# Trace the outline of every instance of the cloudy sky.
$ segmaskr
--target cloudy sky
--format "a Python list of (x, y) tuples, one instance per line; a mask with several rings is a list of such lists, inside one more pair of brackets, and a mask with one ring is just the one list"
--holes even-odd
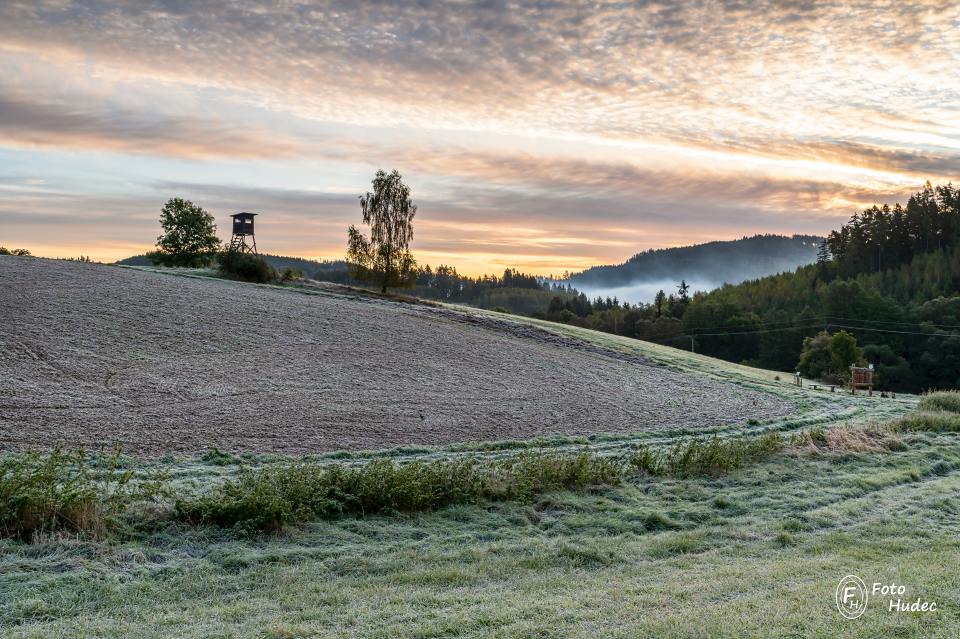
[(360, 221), (359, 199), (377, 168), (401, 170), (419, 205), (413, 248), (421, 263), (451, 263), (472, 274), (514, 267), (543, 274), (622, 260), (639, 250), (768, 232), (825, 232), (868, 203), (901, 200), (924, 183), (956, 179), (960, 165), (960, 3), (951, 1), (763, 2), (732, 0), (661, 2), (350, 2), (142, 0), (137, 2), (0, 1), (0, 245), (30, 248), (35, 254), (111, 260), (146, 251), (158, 235), (158, 210), (169, 196), (189, 197), (216, 215), (224, 233), (230, 212), (258, 210), (258, 245), (271, 253), (338, 259), (344, 252), (346, 225)]

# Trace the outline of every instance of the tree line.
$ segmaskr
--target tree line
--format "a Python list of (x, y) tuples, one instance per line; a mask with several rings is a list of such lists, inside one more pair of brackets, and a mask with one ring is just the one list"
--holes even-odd
[(928, 181), (923, 189), (910, 197), (905, 207), (898, 203), (891, 208), (887, 203), (879, 207), (875, 205), (852, 217), (850, 221), (828, 235), (818, 257), (819, 262), (829, 265), (833, 275), (844, 277), (896, 268), (913, 260), (917, 255), (950, 248), (960, 243), (960, 192), (951, 184), (933, 187)]

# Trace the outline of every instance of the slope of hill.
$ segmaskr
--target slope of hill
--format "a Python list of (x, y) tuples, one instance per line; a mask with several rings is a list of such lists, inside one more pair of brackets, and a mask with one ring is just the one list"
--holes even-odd
[(250, 285), (209, 278), (181, 277), (121, 267), (13, 257), (0, 259), (2, 324), (0, 374), (12, 384), (0, 420), (0, 445), (8, 449), (47, 446), (57, 440), (90, 446), (118, 441), (126, 451), (147, 454), (203, 451), (215, 446), (223, 450), (298, 453), (476, 441), (658, 429), (693, 429), (786, 415), (791, 405), (778, 397), (737, 384), (667, 368), (643, 356), (597, 346), (518, 323), (455, 310), (400, 303), (343, 292), (332, 286), (307, 290)]
[(678, 283), (681, 279), (697, 282), (711, 282), (715, 285), (738, 282), (766, 275), (793, 270), (797, 267), (815, 261), (822, 238), (817, 236), (795, 235), (789, 237), (776, 235), (757, 235), (732, 241), (719, 241), (683, 247), (649, 250), (635, 255), (622, 264), (593, 267), (571, 276), (570, 281), (574, 286), (597, 288), (604, 287), (608, 288), (625, 286), (634, 283), (666, 280)]
[[(841, 636), (854, 626), (833, 608), (836, 584), (852, 567), (871, 582), (907, 584), (908, 597), (948, 603), (960, 586), (954, 514), (960, 506), (960, 445), (954, 432), (910, 432), (882, 422), (916, 407), (917, 397), (853, 396), (794, 387), (783, 375), (629, 338), (481, 310), (395, 302), (332, 285), (313, 283), (306, 288), (259, 286), (168, 272), (24, 258), (0, 258), (0, 460), (15, 471), (40, 459), (10, 449), (121, 442), (128, 453), (115, 473), (151, 483), (159, 477), (170, 493), (126, 511), (123, 527), (100, 536), (46, 529), (29, 540), (0, 538), (5, 570), (0, 571), (0, 635), (7, 637), (267, 637), (712, 636)], [(330, 496), (316, 472), (366, 470), (376, 495), (408, 493), (429, 463), (578, 459), (624, 461), (622, 481), (501, 501), (454, 502), (405, 515), (391, 510), (331, 516), (288, 526), (279, 534), (254, 534), (242, 526), (178, 518), (177, 501), (220, 495), (223, 484), (248, 487), (245, 512), (268, 514), (283, 506), (287, 488), (321, 503)], [(707, 435), (700, 450), (737, 450), (780, 434), (782, 450), (729, 467), (662, 475), (627, 471), (646, 449), (686, 457), (692, 435)], [(931, 614), (891, 614), (882, 599), (854, 623), (867, 636), (957, 636), (960, 619), (950, 606)], [(305, 452), (399, 444), (425, 444), (387, 450), (290, 457), (201, 450)], [(457, 442), (551, 434), (531, 440), (477, 444)], [(101, 482), (107, 466), (91, 458), (92, 481)], [(257, 482), (256, 477), (281, 478), (293, 468), (294, 482)], [(7, 504), (20, 498), (5, 482)]]

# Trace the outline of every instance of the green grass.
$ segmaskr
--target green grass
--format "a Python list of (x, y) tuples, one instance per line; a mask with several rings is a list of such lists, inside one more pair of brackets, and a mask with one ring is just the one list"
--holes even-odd
[[(594, 331), (490, 313), (506, 321), (520, 321), (698, 375), (705, 375), (778, 395), (796, 407), (791, 417), (693, 430), (680, 429), (357, 452), (336, 452), (299, 459), (213, 451), (202, 458), (169, 458), (152, 462), (120, 461), (120, 470), (138, 468), (131, 481), (165, 472), (167, 489), (180, 498), (180, 510), (151, 510), (126, 502), (106, 534), (47, 525), (30, 540), (0, 538), (0, 637), (91, 637), (145, 639), (159, 637), (755, 637), (960, 636), (960, 611), (954, 603), (960, 588), (960, 438), (944, 408), (909, 415), (919, 398), (818, 393), (790, 385), (788, 376)], [(834, 608), (834, 588), (850, 572), (872, 581), (905, 583), (908, 597), (937, 600), (942, 610), (928, 615), (892, 615), (873, 602), (861, 620), (845, 621)], [(603, 478), (570, 471), (574, 459), (610, 460), (621, 472)], [(530, 463), (524, 472), (505, 472), (514, 459), (566, 459), (553, 470)], [(867, 425), (894, 420), (894, 429)]]
[(922, 397), (918, 405), (918, 409), (926, 411), (946, 411), (956, 413), (960, 413), (960, 392), (954, 391), (940, 391), (927, 394)]
[(923, 431), (946, 432), (960, 432), (960, 414), (954, 412), (925, 410), (909, 413), (892, 423), (892, 429), (900, 431)]
[(474, 458), (451, 460), (416, 461), (400, 464), (388, 459), (377, 459), (352, 466), (299, 462), (243, 470), (239, 476), (200, 496), (179, 499), (176, 508), (178, 517), (187, 522), (261, 530), (277, 530), (288, 524), (349, 514), (366, 515), (380, 513), (415, 512), (483, 501), (529, 501), (538, 494), (563, 489), (618, 485), (624, 479), (624, 463), (617, 458), (586, 454), (523, 453), (509, 457), (490, 460)]
[(659, 451), (646, 447), (641, 447), (632, 454), (629, 461), (634, 468), (650, 475), (666, 475), (678, 477), (690, 477), (706, 475), (717, 475), (733, 471), (747, 464), (763, 460), (780, 451), (784, 445), (784, 438), (778, 432), (771, 432), (759, 436), (725, 440), (716, 437), (708, 439), (694, 439), (677, 442), (670, 450)]
[[(724, 475), (681, 478), (637, 476), (619, 487), (541, 493), (526, 501), (479, 502), (408, 515), (345, 516), (296, 526), (279, 535), (239, 536), (219, 528), (169, 523), (153, 530), (105, 539), (48, 536), (36, 542), (0, 541), (0, 635), (7, 637), (437, 637), (533, 637), (956, 636), (960, 630), (960, 611), (954, 604), (960, 576), (954, 567), (960, 559), (960, 436), (950, 433), (909, 432), (903, 450), (864, 452), (799, 452), (790, 448)], [(861, 620), (847, 621), (834, 610), (834, 588), (841, 577), (851, 572), (871, 581), (904, 583), (910, 596), (941, 601), (941, 611), (926, 615), (893, 615), (873, 603)]]

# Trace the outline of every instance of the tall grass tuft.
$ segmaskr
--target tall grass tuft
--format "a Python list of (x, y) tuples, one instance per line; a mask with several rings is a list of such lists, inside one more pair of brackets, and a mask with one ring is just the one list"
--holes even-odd
[(595, 485), (617, 485), (622, 481), (624, 466), (621, 460), (586, 454), (573, 455), (526, 453), (497, 460), (462, 459), (458, 460), (418, 461), (402, 464), (386, 459), (353, 466), (306, 463), (279, 465), (244, 471), (239, 477), (200, 497), (177, 500), (176, 513), (184, 521), (259, 530), (276, 530), (292, 523), (344, 514), (361, 514), (426, 511), (450, 505), (473, 503), (483, 500), (511, 500), (528, 501), (538, 494), (552, 490), (580, 488)]
[(960, 414), (943, 410), (926, 410), (909, 413), (891, 423), (891, 428), (896, 431), (920, 431), (943, 432), (960, 432)]
[(0, 458), (0, 536), (28, 539), (39, 533), (49, 533), (63, 530), (99, 535), (115, 527), (132, 504), (158, 496), (163, 492), (162, 479), (133, 482), (132, 471), (121, 468), (119, 451), (90, 457), (82, 449), (66, 452), (58, 447), (48, 454), (30, 453), (11, 455)]
[(922, 411), (947, 411), (953, 413), (960, 413), (960, 392), (954, 391), (940, 391), (927, 394), (922, 397), (918, 405), (918, 409)]
[(664, 475), (678, 477), (689, 477), (707, 475), (717, 475), (735, 470), (743, 466), (769, 457), (783, 448), (784, 442), (779, 433), (768, 433), (757, 437), (738, 439), (694, 439), (678, 443), (671, 449), (661, 452), (644, 447), (637, 450), (630, 457), (630, 465), (638, 471), (651, 475)]

